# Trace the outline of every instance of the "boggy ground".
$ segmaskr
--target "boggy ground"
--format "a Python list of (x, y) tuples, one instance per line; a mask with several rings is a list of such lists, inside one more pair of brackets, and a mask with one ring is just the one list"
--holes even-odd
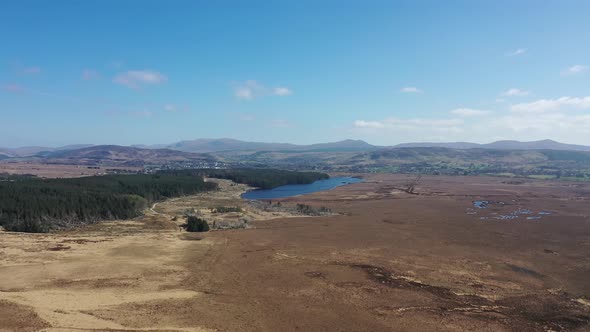
[[(342, 215), (319, 217), (283, 218), (253, 221), (250, 229), (191, 234), (180, 232), (163, 208), (135, 221), (105, 223), (63, 233), (37, 235), (0, 233), (0, 330), (59, 331), (110, 330), (209, 331), (590, 331), (590, 188), (589, 184), (478, 177), (424, 177), (412, 195), (401, 191), (411, 178), (399, 175), (370, 175), (365, 182), (319, 193), (283, 200), (284, 204), (302, 203), (330, 208)], [(552, 212), (537, 220), (481, 220), (478, 216), (465, 213), (475, 199), (510, 202), (515, 207)]]

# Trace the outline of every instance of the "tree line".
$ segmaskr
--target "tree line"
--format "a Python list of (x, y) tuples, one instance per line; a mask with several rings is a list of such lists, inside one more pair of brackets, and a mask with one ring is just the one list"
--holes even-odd
[(0, 224), (9, 231), (42, 232), (49, 231), (50, 229), (95, 222), (101, 220), (134, 218), (139, 215), (153, 202), (167, 198), (193, 194), (218, 188), (215, 183), (205, 182), (201, 177), (157, 174), (153, 175), (112, 175), (65, 179), (42, 179), (26, 177), (12, 177), (9, 181), (0, 181)]
[(270, 189), (289, 184), (308, 184), (320, 180), (329, 178), (328, 174), (317, 172), (303, 172), (283, 170), (274, 169), (252, 168), (238, 168), (234, 169), (204, 169), (182, 170), (165, 171), (163, 174), (190, 175), (194, 175), (225, 179), (263, 189)]
[(0, 177), (0, 225), (10, 231), (35, 232), (44, 232), (57, 228), (64, 228), (82, 224), (92, 223), (102, 220), (127, 219), (141, 215), (146, 208), (155, 201), (217, 189), (217, 183), (203, 181), (203, 177), (209, 177), (226, 179), (256, 187), (267, 189), (289, 184), (308, 184), (320, 179), (328, 178), (327, 174), (312, 172), (299, 172), (269, 169), (245, 169), (209, 170), (196, 169), (190, 170), (163, 171), (155, 174), (111, 175), (64, 179), (43, 179), (27, 176), (10, 176)]

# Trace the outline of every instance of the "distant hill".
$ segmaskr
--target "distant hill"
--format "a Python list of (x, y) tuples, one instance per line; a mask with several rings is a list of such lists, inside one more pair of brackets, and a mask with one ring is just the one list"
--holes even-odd
[(477, 148), (507, 150), (553, 150), (576, 151), (590, 151), (590, 146), (567, 144), (551, 140), (545, 140), (524, 142), (512, 140), (505, 140), (501, 141), (498, 141), (486, 144), (481, 144), (465, 142), (433, 143), (426, 142), (424, 143), (406, 143), (393, 146), (398, 148), (407, 147), (438, 147), (456, 149), (470, 149)]
[(484, 144), (484, 148), (501, 149), (528, 150), (558, 150), (581, 151), (590, 151), (590, 146), (579, 145), (569, 144), (562, 143), (551, 140), (542, 140), (538, 141), (524, 142), (509, 140), (505, 140), (503, 141), (499, 141), (487, 144)]
[(229, 151), (243, 151), (245, 150), (258, 151), (281, 150), (290, 149), (296, 146), (296, 145), (285, 143), (273, 143), (253, 142), (249, 142), (232, 139), (223, 138), (221, 139), (197, 139), (177, 142), (166, 146), (166, 148), (188, 152), (197, 152), (201, 153)]
[(47, 147), (34, 146), (14, 148), (0, 148), (0, 153), (10, 156), (17, 157), (27, 157), (36, 155), (40, 153), (49, 152), (71, 150), (78, 149), (88, 147), (93, 145), (87, 144), (77, 144), (75, 145), (69, 145), (55, 148)]
[(483, 146), (477, 143), (463, 142), (433, 143), (435, 142), (417, 142), (413, 143), (404, 143), (393, 146), (395, 148), (416, 148), (435, 147), (455, 149), (463, 149), (480, 148)]
[(0, 148), (0, 153), (11, 156), (16, 157), (22, 157), (31, 156), (50, 148), (31, 146), (27, 146), (29, 147), (9, 148)]
[[(137, 146), (143, 148), (167, 148), (181, 151), (201, 153), (236, 151), (323, 151), (332, 152), (359, 151), (367, 151), (379, 149), (385, 147), (372, 145), (362, 140), (346, 140), (335, 142), (306, 145), (301, 145), (286, 143), (251, 142), (225, 138), (219, 139), (200, 139), (184, 141), (168, 145)], [(454, 149), (475, 149), (479, 148), (488, 149), (511, 150), (557, 150), (580, 151), (590, 151), (590, 146), (567, 144), (558, 142), (551, 140), (545, 140), (525, 142), (510, 140), (504, 140), (486, 144), (482, 144), (467, 142), (445, 142), (441, 143), (431, 142), (417, 142), (400, 144), (393, 146), (394, 148), (409, 147), (438, 147)]]
[(69, 150), (62, 150), (50, 152), (42, 152), (34, 157), (41, 159), (46, 162), (57, 163), (65, 163), (103, 165), (140, 166), (151, 163), (158, 164), (163, 164), (173, 162), (211, 162), (216, 160), (212, 156), (205, 154), (200, 154), (177, 151), (169, 149), (143, 149), (131, 147), (112, 145), (98, 145), (79, 149)]
[[(498, 141), (486, 144), (482, 144), (467, 142), (419, 142), (405, 143), (387, 147), (373, 145), (361, 140), (346, 140), (334, 142), (303, 145), (284, 143), (252, 142), (226, 138), (218, 139), (199, 139), (182, 141), (171, 144), (141, 145), (135, 145), (128, 147), (132, 149), (155, 150), (171, 150), (194, 153), (254, 152), (346, 152), (353, 152), (372, 151), (385, 148), (419, 148), (434, 147), (464, 150), (470, 149), (519, 150), (546, 150), (569, 151), (590, 151), (590, 146), (567, 144), (549, 140), (525, 142), (510, 140)], [(106, 147), (103, 145), (79, 144), (53, 148), (36, 146), (15, 148), (0, 148), (0, 156), (9, 157), (53, 156), (53, 152), (74, 151), (86, 148), (99, 147)]]
[(380, 148), (361, 140), (345, 140), (341, 141), (335, 142), (330, 143), (316, 144), (305, 146), (300, 146), (302, 150), (315, 151), (319, 150), (326, 151), (347, 151), (370, 150)]
[(225, 138), (219, 139), (199, 139), (180, 142), (168, 145), (140, 146), (144, 148), (165, 148), (188, 152), (202, 153), (236, 151), (312, 151), (316, 150), (329, 151), (354, 151), (376, 149), (377, 147), (360, 140), (345, 140), (336, 142), (307, 145), (299, 145), (287, 143), (279, 143), (251, 142)]

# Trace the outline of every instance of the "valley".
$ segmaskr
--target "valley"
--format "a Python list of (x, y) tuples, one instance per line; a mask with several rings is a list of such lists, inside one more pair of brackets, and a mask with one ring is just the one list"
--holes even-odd
[[(560, 179), (574, 181), (590, 181), (590, 147), (564, 144), (548, 140), (533, 142), (504, 141), (491, 143), (486, 145), (460, 144), (409, 143), (391, 147), (374, 146), (361, 141), (345, 141), (304, 146), (267, 143), (258, 143), (223, 140), (197, 140), (190, 144), (186, 143), (154, 148), (149, 146), (133, 147), (110, 145), (87, 146), (80, 148), (76, 146), (55, 151), (38, 152), (34, 155), (5, 157), (0, 162), (0, 174), (30, 174), (48, 177), (86, 176), (95, 174), (152, 173), (164, 170), (245, 168), (274, 168), (304, 171), (359, 173), (378, 173), (448, 175), (487, 175), (522, 178)], [(196, 147), (191, 152), (176, 149), (190, 150), (187, 146)]]
[(369, 1), (29, 1), (1, 1), (0, 106), (0, 332), (590, 332), (590, 44), (583, 42), (590, 29), (590, 1)]
[[(516, 183), (493, 177), (470, 177), (424, 176), (412, 194), (399, 190), (415, 179), (411, 175), (363, 174), (364, 182), (302, 196), (280, 199), (282, 205), (306, 204), (318, 208), (325, 205), (337, 214), (315, 217), (268, 214), (250, 222), (249, 228), (199, 233), (180, 232), (172, 217), (189, 207), (234, 206), (248, 207), (233, 193), (208, 202), (202, 198), (163, 201), (144, 216), (130, 221), (111, 221), (50, 234), (0, 233), (0, 306), (12, 313), (0, 317), (0, 325), (12, 330), (47, 331), (111, 330), (126, 331), (251, 331), (270, 330), (411, 331), (424, 330), (455, 331), (588, 331), (590, 327), (590, 289), (586, 277), (590, 272), (590, 234), (589, 185), (585, 183), (526, 180)], [(465, 212), (478, 200), (513, 202), (514, 207), (552, 213), (539, 220), (485, 220)]]

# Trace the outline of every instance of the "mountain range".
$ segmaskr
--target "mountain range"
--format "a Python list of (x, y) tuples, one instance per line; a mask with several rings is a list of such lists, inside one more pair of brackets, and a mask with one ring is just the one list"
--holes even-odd
[[(463, 142), (436, 143), (432, 142), (420, 143), (405, 143), (392, 146), (376, 146), (361, 140), (345, 140), (336, 142), (301, 145), (286, 143), (251, 142), (225, 138), (219, 139), (199, 139), (182, 141), (171, 144), (147, 145), (132, 145), (127, 151), (138, 158), (141, 150), (157, 150), (159, 155), (171, 153), (162, 151), (172, 150), (189, 153), (209, 153), (245, 151), (255, 151), (304, 152), (309, 151), (344, 152), (367, 151), (391, 148), (439, 147), (454, 149), (485, 149), (508, 150), (551, 150), (574, 151), (590, 151), (590, 146), (567, 144), (551, 140), (545, 140), (525, 142), (510, 140), (498, 141), (486, 144)], [(54, 148), (33, 146), (34, 147), (6, 148), (0, 148), (0, 160), (15, 157), (50, 157), (54, 158), (60, 156), (59, 152), (79, 150), (88, 152), (95, 151), (97, 147), (106, 147), (100, 145), (78, 144)], [(107, 146), (111, 151), (114, 146)]]
[(547, 140), (532, 141), (526, 142), (511, 140), (503, 140), (485, 144), (472, 143), (468, 142), (431, 143), (406, 143), (393, 146), (399, 148), (406, 147), (410, 148), (417, 147), (441, 147), (455, 149), (470, 149), (477, 148), (503, 150), (550, 150), (573, 151), (590, 151), (590, 146), (569, 144), (559, 142), (547, 139)]

